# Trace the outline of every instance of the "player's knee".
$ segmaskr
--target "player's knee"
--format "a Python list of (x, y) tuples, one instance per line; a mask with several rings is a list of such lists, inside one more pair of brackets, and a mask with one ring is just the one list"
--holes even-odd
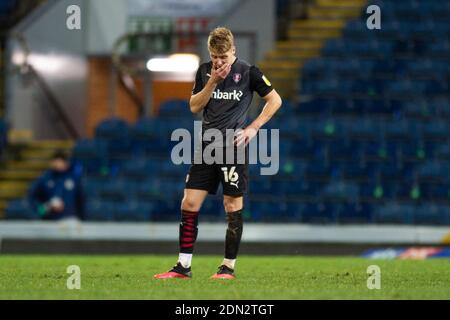
[(183, 198), (181, 206), (181, 209), (184, 210), (194, 212), (198, 212), (200, 209), (200, 204), (193, 200), (194, 199), (187, 198)]
[(235, 212), (243, 208), (241, 204), (240, 201), (239, 201), (232, 199), (225, 199), (223, 205), (224, 203), (224, 208), (227, 213), (231, 212)]

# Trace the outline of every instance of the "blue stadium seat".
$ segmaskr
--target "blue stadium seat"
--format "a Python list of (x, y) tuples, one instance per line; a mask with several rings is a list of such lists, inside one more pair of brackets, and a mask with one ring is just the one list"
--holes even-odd
[(361, 161), (357, 161), (359, 162), (348, 162), (341, 165), (341, 169), (343, 176), (345, 179), (358, 181), (365, 180), (369, 178), (374, 178), (375, 173), (374, 166), (371, 166), (367, 164), (368, 163)]
[(163, 118), (178, 117), (176, 118), (188, 117), (192, 117), (192, 114), (190, 110), (189, 102), (185, 100), (169, 100), (171, 101), (166, 101), (162, 103), (159, 109), (159, 117)]
[(355, 203), (349, 202), (340, 207), (337, 214), (338, 223), (347, 224), (345, 223), (354, 224), (364, 224), (371, 223), (373, 218), (372, 215), (373, 206), (367, 203)]
[(131, 159), (124, 163), (121, 169), (120, 174), (125, 178), (131, 180), (138, 181), (142, 181), (148, 179), (157, 175), (160, 171), (161, 163), (155, 160), (151, 160), (141, 157), (142, 158)]
[(135, 201), (120, 203), (114, 207), (114, 221), (133, 221), (140, 222), (149, 221), (151, 217), (151, 213), (154, 206), (150, 203), (145, 203)]
[(362, 34), (367, 34), (367, 28), (366, 23), (364, 20), (357, 18), (358, 19), (353, 19), (347, 22), (347, 23), (344, 28), (343, 32), (345, 37), (351, 37), (355, 38), (361, 35)]
[(415, 205), (405, 204), (401, 204), (394, 202), (389, 202), (384, 205), (376, 207), (375, 212), (375, 220), (377, 223), (390, 224), (414, 224), (415, 209)]
[(99, 173), (108, 166), (108, 158), (107, 145), (104, 141), (93, 139), (94, 140), (86, 139), (82, 139), (77, 142), (74, 148), (72, 157), (75, 162), (80, 164), (83, 168), (84, 172), (89, 173)]
[(136, 195), (140, 201), (148, 201), (158, 199), (163, 197), (162, 191), (159, 187), (159, 180), (154, 178), (155, 177), (151, 177), (141, 182), (137, 185)]
[(180, 178), (181, 179), (171, 180), (162, 180), (158, 182), (158, 187), (161, 193), (163, 199), (181, 199), (183, 195), (183, 191), (185, 186), (184, 181), (184, 179)]
[(359, 188), (357, 184), (353, 182), (336, 181), (332, 181), (332, 182), (325, 186), (321, 194), (321, 198), (327, 201), (339, 201), (343, 202), (344, 201), (353, 202), (357, 200), (359, 193)]
[(108, 184), (103, 185), (99, 192), (99, 196), (103, 201), (107, 201), (116, 203), (120, 203), (126, 201), (128, 194), (132, 192), (134, 188), (132, 184), (123, 179), (111, 179)]
[(429, 59), (418, 60), (414, 60), (410, 61), (407, 65), (408, 73), (412, 76), (419, 76), (425, 74), (431, 74), (437, 69), (435, 65), (433, 65), (433, 60)]
[(400, 200), (411, 201), (418, 201), (422, 200), (423, 195), (422, 194), (420, 186), (416, 183), (410, 182), (403, 181), (405, 182), (399, 184), (396, 196), (398, 197), (396, 198)]
[(329, 163), (317, 162), (311, 162), (306, 169), (305, 173), (307, 178), (310, 179), (329, 179), (331, 176), (333, 167)]
[(375, 170), (375, 174), (386, 180), (393, 180), (400, 181), (404, 179), (410, 179), (415, 175), (414, 166), (403, 163), (393, 160), (395, 161), (389, 161), (379, 162), (374, 170)]
[(418, 172), (418, 177), (423, 181), (430, 181), (441, 182), (439, 181), (445, 182), (450, 179), (450, 165), (445, 162), (441, 162), (434, 160), (430, 160), (425, 163), (419, 167)]
[(118, 170), (123, 164), (131, 152), (132, 148), (132, 144), (130, 138), (130, 128), (125, 120), (118, 118), (111, 118), (104, 120), (98, 124), (95, 130), (95, 138), (106, 143), (109, 161), (108, 166), (114, 170)]
[(317, 98), (319, 99), (314, 99), (309, 101), (301, 102), (298, 106), (296, 110), (297, 114), (322, 114), (330, 110), (331, 110), (331, 100), (327, 99), (323, 99)]
[(446, 182), (424, 182), (420, 183), (420, 188), (422, 192), (424, 198), (429, 201), (450, 201), (450, 184), (447, 180)]
[(421, 95), (425, 94), (427, 87), (427, 83), (425, 82), (413, 81), (409, 79), (402, 81), (396, 81), (388, 82), (386, 87), (386, 91), (387, 95), (392, 96), (398, 97), (399, 96), (404, 97)]
[(334, 59), (332, 58), (327, 60), (327, 64), (324, 67), (325, 70), (330, 70), (334, 75), (345, 76), (351, 76), (358, 72), (360, 72), (363, 67), (367, 67), (366, 71), (370, 71), (368, 64), (363, 65), (358, 59), (351, 57), (341, 57), (338, 59)]
[(317, 141), (312, 140), (310, 141), (304, 141), (300, 140), (298, 143), (294, 143), (291, 145), (291, 149), (288, 154), (293, 157), (297, 158), (306, 159), (311, 159), (320, 152), (323, 147), (325, 145)]
[(313, 203), (307, 203), (304, 208), (301, 217), (303, 223), (309, 223), (322, 224), (337, 223), (337, 216), (340, 205), (336, 205), (332, 203), (315, 202)]
[(131, 147), (134, 155), (140, 156), (144, 156), (147, 154), (156, 154), (165, 152), (168, 148), (167, 145), (168, 145), (167, 141), (160, 138), (161, 132), (161, 120), (156, 118), (140, 118), (136, 123), (130, 130), (131, 143)]
[(302, 219), (302, 214), (306, 205), (305, 203), (296, 201), (288, 201), (284, 202), (285, 206), (283, 208), (283, 213), (289, 220), (289, 222), (296, 223), (301, 223)]
[(424, 100), (419, 100), (417, 101), (412, 101), (405, 104), (402, 111), (408, 118), (425, 118), (429, 117), (434, 116), (438, 113), (437, 112), (431, 108), (429, 104)]
[(334, 119), (326, 119), (320, 120), (315, 122), (312, 129), (312, 134), (313, 138), (320, 140), (335, 140), (344, 138), (344, 134), (345, 132), (342, 124)]
[(435, 119), (435, 121), (425, 123), (425, 125), (423, 128), (423, 136), (425, 140), (440, 141), (447, 141), (448, 133), (450, 130), (450, 126), (448, 122), (443, 120), (437, 119)]
[(292, 102), (288, 100), (283, 100), (281, 108), (277, 111), (277, 115), (276, 118), (288, 119), (292, 117), (292, 116), (295, 112), (297, 108), (297, 106)]
[(291, 180), (303, 180), (305, 171), (308, 162), (297, 159), (289, 158), (288, 159), (287, 155), (280, 154), (279, 171), (277, 175), (281, 178), (288, 178)]
[(359, 41), (354, 41), (350, 39), (345, 39), (345, 42), (341, 39), (332, 39), (327, 41), (322, 51), (325, 56), (343, 56), (354, 55), (364, 57), (382, 57), (390, 55), (393, 51), (393, 43), (388, 41), (379, 41), (372, 39), (363, 42)]
[(432, 32), (436, 32), (444, 35), (450, 31), (450, 29), (449, 25), (445, 21), (435, 20), (432, 19), (428, 21), (431, 25), (433, 29)]
[(132, 135), (133, 139), (148, 139), (153, 137), (157, 135), (158, 131), (157, 132), (158, 126), (157, 128), (158, 119), (156, 118), (151, 118), (143, 117), (138, 120), (134, 125), (134, 126), (130, 128), (130, 134)]
[(370, 118), (363, 118), (350, 124), (349, 133), (350, 137), (354, 140), (378, 141), (382, 140), (382, 135), (381, 124)]
[(391, 183), (386, 183), (368, 182), (360, 185), (360, 199), (364, 201), (381, 201), (390, 200), (394, 200), (397, 192), (397, 188), (395, 184)]
[(99, 192), (102, 190), (105, 185), (109, 184), (111, 178), (108, 176), (100, 176), (96, 175), (92, 176), (88, 175), (84, 174), (86, 175), (83, 175), (81, 183), (82, 183), (83, 194), (88, 198), (93, 197), (97, 197), (99, 196)]
[(415, 162), (422, 161), (428, 159), (433, 156), (433, 152), (430, 148), (430, 144), (428, 144), (428, 149), (426, 145), (423, 141), (417, 140), (419, 141), (414, 141), (406, 143), (399, 144), (399, 149), (401, 153), (401, 157), (402, 161), (406, 162), (411, 161)]
[(283, 194), (292, 200), (307, 200), (311, 201), (317, 197), (323, 188), (323, 183), (315, 181), (307, 181), (302, 179), (298, 181), (288, 181), (284, 182)]
[(425, 205), (418, 206), (415, 211), (415, 215), (414, 220), (416, 224), (425, 225), (432, 225), (441, 226), (450, 223), (450, 205), (423, 204)]
[(181, 205), (181, 199), (163, 199), (154, 201), (154, 205), (152, 209), (151, 216), (152, 221), (168, 221), (179, 222), (181, 213), (180, 211)]
[(110, 118), (100, 122), (95, 129), (95, 135), (97, 138), (109, 140), (110, 139), (118, 140), (121, 139), (126, 139), (128, 136), (130, 128), (125, 120), (118, 118)]
[(312, 59), (306, 60), (306, 61), (302, 69), (302, 74), (303, 72), (304, 77), (317, 77), (322, 75), (323, 69), (325, 69), (325, 64), (323, 60), (319, 59), (315, 58), (317, 59)]
[(27, 199), (16, 199), (18, 200), (13, 200), (9, 202), (7, 207), (5, 211), (5, 218), (9, 220), (31, 220), (40, 219), (39, 214), (32, 209)]
[(431, 111), (431, 113), (435, 115), (441, 119), (450, 119), (450, 102), (445, 97), (441, 98), (436, 98), (428, 101), (428, 106)]
[(440, 145), (437, 150), (436, 153), (436, 155), (438, 159), (447, 161), (450, 160), (450, 142), (448, 142), (448, 143)]
[(160, 169), (159, 174), (169, 178), (175, 179), (179, 179), (184, 182), (184, 179), (189, 170), (189, 165), (187, 164), (183, 164), (177, 165), (171, 162), (170, 158), (160, 164), (159, 171)]
[(443, 95), (447, 94), (450, 90), (448, 83), (448, 82), (444, 77), (446, 76), (442, 76), (442, 78), (438, 78), (425, 81), (423, 81), (423, 83), (425, 87), (425, 94), (428, 96)]
[(252, 218), (252, 221), (257, 222), (269, 222), (273, 223), (288, 222), (295, 220), (295, 216), (291, 214), (288, 210), (288, 208), (284, 202), (276, 201), (250, 201), (249, 205)]
[(223, 201), (222, 201), (218, 199), (206, 199), (203, 205), (202, 206), (200, 216), (201, 221), (210, 222), (221, 222), (226, 221), (225, 211), (223, 205)]
[(385, 135), (388, 140), (405, 141), (410, 141), (412, 137), (412, 131), (409, 125), (409, 121), (405, 120), (399, 120), (401, 121), (397, 121), (387, 122), (385, 126)]
[(0, 120), (0, 158), (2, 154), (5, 147), (6, 147), (8, 139), (8, 126), (6, 122), (1, 119)]
[(325, 56), (332, 56), (341, 55), (344, 51), (344, 45), (345, 45), (341, 39), (331, 39), (326, 42), (325, 45), (322, 50), (322, 54)]
[(270, 195), (272, 192), (272, 184), (270, 180), (269, 179), (265, 179), (261, 181), (254, 180), (250, 180), (249, 191), (252, 195)]
[(449, 40), (445, 40), (443, 41), (436, 41), (432, 43), (429, 47), (429, 53), (434, 56), (443, 57), (447, 55), (450, 50), (450, 42)]
[(348, 115), (359, 116), (363, 113), (365, 112), (365, 104), (361, 103), (358, 100), (342, 98), (337, 98), (330, 101), (332, 114), (337, 115), (335, 116), (344, 115)]
[(344, 160), (348, 161), (357, 162), (361, 157), (361, 145), (358, 141), (350, 140), (337, 140), (327, 144), (328, 154), (331, 160)]
[[(370, 141), (362, 145), (363, 155), (364, 155), (364, 159), (370, 161), (388, 161), (389, 157), (387, 149), (387, 143), (384, 141)], [(396, 160), (394, 159), (390, 158), (392, 160)]]
[(93, 199), (87, 201), (86, 203), (84, 216), (86, 220), (91, 221), (114, 221), (114, 208), (116, 207), (116, 203), (112, 203), (103, 201), (97, 198), (97, 199), (93, 198)]

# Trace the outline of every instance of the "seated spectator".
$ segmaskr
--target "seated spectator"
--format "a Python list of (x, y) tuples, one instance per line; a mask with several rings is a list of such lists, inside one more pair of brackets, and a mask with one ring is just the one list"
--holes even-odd
[(81, 220), (83, 215), (83, 204), (80, 174), (78, 174), (68, 158), (67, 154), (62, 151), (56, 151), (52, 157), (49, 169), (33, 183), (29, 191), (29, 197), (32, 208), (38, 212), (44, 220), (56, 220), (72, 218)]

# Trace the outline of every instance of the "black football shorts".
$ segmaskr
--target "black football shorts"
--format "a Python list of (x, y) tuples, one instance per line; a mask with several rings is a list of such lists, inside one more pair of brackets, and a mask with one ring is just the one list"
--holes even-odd
[[(222, 184), (224, 195), (233, 196), (241, 196), (247, 192), (248, 188), (248, 145), (245, 149), (245, 159), (244, 163), (239, 163), (235, 152), (232, 163), (226, 163), (226, 161), (222, 161), (223, 164), (218, 163), (208, 164), (203, 161), (199, 165), (193, 162), (186, 177), (185, 189), (195, 189), (208, 191), (209, 194), (216, 194), (220, 183)], [(225, 147), (223, 153), (226, 154)]]

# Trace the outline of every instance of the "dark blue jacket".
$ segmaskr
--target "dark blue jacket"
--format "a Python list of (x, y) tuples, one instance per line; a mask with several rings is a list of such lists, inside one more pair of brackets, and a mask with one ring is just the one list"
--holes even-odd
[[(73, 217), (83, 218), (83, 195), (81, 183), (81, 175), (78, 171), (75, 166), (71, 166), (67, 171), (61, 173), (52, 170), (48, 170), (33, 183), (29, 191), (29, 198), (32, 208), (40, 213), (43, 219), (54, 220), (58, 220), (62, 218)], [(64, 210), (61, 212), (50, 212), (44, 208), (53, 197), (59, 197), (64, 203)]]

